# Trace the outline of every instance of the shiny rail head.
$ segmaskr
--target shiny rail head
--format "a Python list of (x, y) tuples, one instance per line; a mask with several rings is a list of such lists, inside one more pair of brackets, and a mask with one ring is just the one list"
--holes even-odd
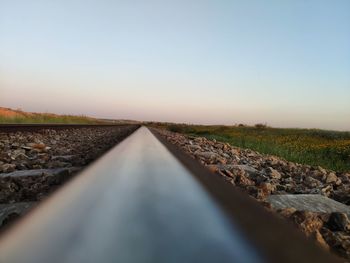
[(142, 127), (131, 135), (69, 183), (31, 213), (0, 240), (0, 262), (22, 263), (61, 262), (183, 262), (264, 262), (253, 247), (236, 227), (229, 222), (213, 200), (183, 166), (150, 132), (147, 128)]

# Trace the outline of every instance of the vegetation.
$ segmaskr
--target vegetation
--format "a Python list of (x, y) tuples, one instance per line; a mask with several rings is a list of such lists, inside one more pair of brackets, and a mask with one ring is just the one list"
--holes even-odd
[(331, 131), (312, 129), (291, 129), (271, 128), (261, 124), (257, 125), (253, 127), (240, 125), (236, 126), (205, 126), (187, 125), (181, 124), (177, 125), (173, 124), (161, 124), (166, 128), (172, 131), (179, 132), (195, 136), (202, 136), (211, 139), (226, 142), (239, 147), (252, 149), (261, 153), (270, 154), (282, 157), (290, 161), (305, 164), (322, 167), (337, 171), (350, 171), (350, 132), (345, 132)]
[(82, 116), (73, 116), (67, 115), (55, 117), (56, 116), (52, 116), (40, 115), (42, 116), (24, 117), (6, 117), (0, 116), (0, 123), (5, 124), (19, 124), (32, 123), (30, 124), (37, 123), (48, 123), (67, 124), (95, 124), (100, 122), (97, 120)]
[(60, 115), (48, 113), (31, 113), (25, 112), (19, 109), (18, 110), (14, 110), (6, 108), (0, 108), (0, 124), (9, 124), (42, 123), (46, 123), (69, 124), (93, 124), (102, 123), (102, 121), (90, 117), (82, 116), (64, 115)]

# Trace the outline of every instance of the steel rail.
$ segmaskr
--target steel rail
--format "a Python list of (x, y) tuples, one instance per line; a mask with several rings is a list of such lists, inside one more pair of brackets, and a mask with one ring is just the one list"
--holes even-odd
[(134, 125), (132, 124), (110, 124), (106, 123), (108, 124), (0, 124), (0, 132), (8, 133), (22, 131), (20, 132), (27, 131), (31, 132), (38, 131), (49, 129), (59, 130), (62, 129), (71, 129), (86, 128), (107, 127), (121, 126), (130, 125)]
[[(258, 262), (338, 262), (336, 258), (318, 248), (298, 235), (293, 234), (293, 229), (285, 228), (271, 215), (259, 207), (248, 198), (227, 185), (181, 153), (177, 148), (159, 140), (146, 127), (141, 127), (44, 202), (6, 233), (0, 240), (0, 262), (8, 263), (87, 262)], [(271, 255), (269, 245), (265, 245), (260, 235), (270, 233), (265, 239), (271, 240), (278, 231), (283, 232), (277, 236), (288, 235), (297, 242), (289, 243), (273, 242), (277, 256)], [(259, 229), (259, 220), (271, 220), (276, 224), (274, 228), (263, 222), (260, 227), (269, 227), (265, 232), (258, 231), (255, 237), (246, 228), (253, 220), (257, 224), (253, 229)], [(245, 215), (251, 213), (251, 217), (261, 216), (263, 217), (246, 219), (249, 224), (243, 225), (241, 213)], [(214, 191), (207, 183), (214, 177)], [(235, 205), (227, 204), (226, 198), (232, 198), (229, 203), (236, 203)], [(237, 208), (242, 210), (233, 212)]]

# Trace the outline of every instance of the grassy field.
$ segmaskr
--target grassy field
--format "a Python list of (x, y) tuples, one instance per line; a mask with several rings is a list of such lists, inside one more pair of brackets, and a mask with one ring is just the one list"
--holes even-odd
[(170, 130), (196, 136), (201, 136), (219, 141), (227, 142), (238, 147), (247, 148), (257, 151), (261, 153), (270, 154), (282, 157), (289, 161), (316, 166), (320, 166), (337, 171), (350, 171), (350, 132), (344, 132), (330, 131), (311, 129), (291, 129), (271, 128), (260, 126), (261, 127), (217, 126), (209, 126), (179, 125), (163, 125)]
[(29, 123), (31, 124), (36, 123), (34, 124), (40, 123), (45, 124), (49, 123), (66, 124), (91, 124), (102, 123), (95, 120), (84, 117), (74, 116), (68, 116), (70, 115), (56, 117), (48, 116), (42, 115), (44, 116), (26, 117), (13, 117), (15, 118), (4, 117), (0, 116), (0, 123), (5, 124), (24, 124)]
[(0, 107), (0, 124), (11, 124), (40, 123), (45, 124), (49, 123), (68, 124), (93, 124), (102, 123), (104, 122), (90, 117), (82, 116), (64, 115), (60, 115), (49, 113), (33, 113), (25, 112), (20, 110), (16, 110), (5, 108)]

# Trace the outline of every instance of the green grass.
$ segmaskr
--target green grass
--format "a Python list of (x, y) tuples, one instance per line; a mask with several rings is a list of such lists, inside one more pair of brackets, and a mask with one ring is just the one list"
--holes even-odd
[(251, 149), (266, 154), (270, 154), (282, 157), (290, 161), (315, 166), (319, 166), (337, 171), (350, 171), (350, 132), (345, 132), (331, 131), (312, 129), (287, 129), (263, 127), (258, 127), (219, 126), (207, 126), (185, 125), (163, 124), (163, 127), (173, 131), (195, 136), (200, 136), (219, 141), (226, 142), (239, 147)]
[(37, 124), (55, 124), (53, 123), (60, 124), (93, 124), (102, 123), (102, 122), (96, 119), (91, 118), (83, 116), (73, 116), (67, 115), (57, 116), (53, 116), (49, 114), (40, 114), (36, 115), (30, 116), (21, 117), (23, 116), (17, 117), (8, 117), (0, 116), (0, 123), (3, 124)]

